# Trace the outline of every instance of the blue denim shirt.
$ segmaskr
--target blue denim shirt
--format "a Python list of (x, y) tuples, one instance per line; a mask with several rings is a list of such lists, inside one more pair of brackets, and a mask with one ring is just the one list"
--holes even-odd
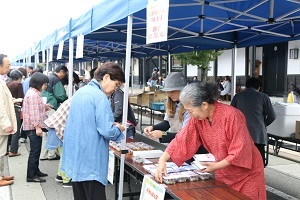
[(62, 169), (66, 174), (69, 177), (75, 182), (88, 181), (98, 181), (104, 185), (107, 185), (108, 165), (109, 145), (109, 141), (121, 141), (124, 137), (123, 133), (118, 128), (113, 125), (114, 119), (108, 98), (105, 93), (103, 93), (99, 84), (94, 78), (90, 83), (76, 92), (72, 99), (69, 113), (64, 133), (64, 138), (62, 164)]

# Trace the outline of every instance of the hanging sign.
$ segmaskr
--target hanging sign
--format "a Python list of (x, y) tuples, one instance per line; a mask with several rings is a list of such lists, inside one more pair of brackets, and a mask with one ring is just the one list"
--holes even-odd
[(169, 4), (169, 0), (148, 0), (147, 11), (147, 31), (146, 42), (147, 44), (152, 43), (164, 41), (167, 41), (168, 31), (168, 22)]
[(81, 58), (83, 58), (83, 54), (84, 40), (84, 35), (79, 35), (77, 38), (76, 54), (76, 59)]
[(113, 151), (109, 151), (109, 155), (108, 170), (108, 181), (113, 185), (114, 174), (115, 164), (115, 157)]
[(26, 56), (24, 52), (23, 57), (23, 66), (27, 65), (25, 64), (26, 62)]
[(36, 62), (37, 63), (39, 63), (39, 53), (37, 53), (35, 54)]
[(49, 57), (48, 63), (49, 62), (53, 61), (53, 47), (51, 44), (50, 48), (48, 57)]
[(61, 41), (59, 44), (57, 56), (57, 60), (62, 59), (62, 55), (63, 51), (64, 41)]
[(143, 181), (141, 191), (140, 200), (163, 200), (165, 195), (165, 188), (162, 184), (158, 184), (158, 183), (151, 179), (149, 175), (145, 175)]
[(42, 63), (45, 63), (45, 50), (42, 50)]

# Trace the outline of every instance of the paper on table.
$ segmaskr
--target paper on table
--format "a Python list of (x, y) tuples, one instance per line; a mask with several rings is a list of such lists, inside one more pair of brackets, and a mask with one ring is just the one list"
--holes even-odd
[(195, 154), (193, 157), (194, 159), (200, 162), (214, 162), (216, 161), (214, 156), (212, 155), (214, 154), (209, 153), (207, 154)]
[(159, 158), (163, 153), (163, 151), (159, 150), (145, 150), (143, 151), (133, 151), (133, 156), (138, 156), (144, 158)]
[(202, 165), (199, 161), (196, 160), (191, 163), (191, 164), (195, 166), (195, 167), (200, 169), (201, 170), (206, 169), (206, 166)]
[(143, 164), (152, 164), (153, 162), (147, 159), (144, 159)]

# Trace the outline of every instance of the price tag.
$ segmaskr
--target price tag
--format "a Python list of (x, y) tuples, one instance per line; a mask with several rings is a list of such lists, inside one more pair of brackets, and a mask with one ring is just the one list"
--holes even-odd
[(108, 170), (108, 180), (113, 186), (114, 175), (115, 157), (113, 151), (109, 151), (109, 155)]

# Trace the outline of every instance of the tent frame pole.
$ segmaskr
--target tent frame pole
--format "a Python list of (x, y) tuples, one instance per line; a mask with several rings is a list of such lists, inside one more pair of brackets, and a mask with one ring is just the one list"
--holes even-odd
[[(128, 106), (128, 101), (129, 81), (129, 76), (130, 68), (131, 54), (132, 34), (132, 29), (133, 15), (129, 15), (131, 16), (128, 16), (127, 33), (126, 57), (125, 66), (125, 82), (123, 106), (123, 115), (122, 119), (123, 123), (127, 122)], [(118, 200), (122, 200), (123, 196), (123, 187), (124, 171), (125, 153), (122, 153), (125, 150), (126, 140), (127, 127), (125, 125), (125, 129), (123, 133), (125, 137), (126, 138), (121, 141), (121, 160), (120, 169), (119, 185), (119, 189)]]
[(236, 70), (237, 54), (237, 45), (235, 44), (233, 49), (232, 50), (232, 66), (231, 73), (232, 71), (231, 86), (231, 100), (232, 100), (236, 92), (236, 76), (235, 74)]
[(73, 60), (74, 44), (74, 38), (70, 38), (69, 41), (69, 64), (68, 71), (69, 75), (68, 80), (68, 98), (71, 98), (73, 94), (72, 95), (73, 91), (73, 83), (72, 85), (73, 81)]

